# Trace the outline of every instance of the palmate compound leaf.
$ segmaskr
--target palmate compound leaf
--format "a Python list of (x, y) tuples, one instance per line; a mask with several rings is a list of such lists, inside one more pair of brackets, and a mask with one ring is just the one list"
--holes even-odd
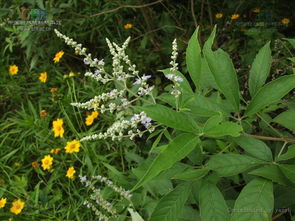
[(282, 164), (278, 166), (280, 167), (280, 168), (287, 178), (294, 183), (295, 183), (295, 165)]
[(265, 165), (267, 166), (260, 167), (250, 172), (249, 173), (249, 174), (259, 176), (270, 180), (274, 182), (278, 183), (282, 185), (290, 185), (291, 183), (286, 177), (280, 169), (278, 165)]
[(202, 183), (202, 184), (199, 195), (199, 201), (200, 213), (202, 221), (228, 221), (230, 217), (229, 211), (223, 196), (219, 189), (215, 185), (210, 183), (206, 181)]
[(131, 215), (131, 217), (132, 221), (144, 221), (144, 219), (135, 211), (131, 208), (128, 208), (128, 210)]
[(193, 81), (195, 85), (198, 90), (201, 88), (200, 82), (201, 76), (201, 48), (198, 39), (199, 26), (196, 30), (193, 34), (190, 39), (188, 43), (188, 46), (186, 50), (186, 60), (187, 68), (191, 78)]
[(260, 49), (253, 62), (252, 66), (250, 70), (249, 79), (249, 91), (252, 97), (256, 94), (259, 89), (263, 86), (269, 74), (272, 60), (270, 46), (270, 42), (268, 42)]
[(287, 160), (294, 158), (295, 158), (295, 144), (291, 145), (288, 147), (288, 148), (287, 152), (283, 154), (278, 157), (277, 158), (276, 160), (277, 162)]
[(294, 121), (295, 117), (295, 109), (290, 109), (292, 110), (288, 110), (284, 112), (283, 112), (277, 116), (273, 119), (273, 122), (275, 122), (287, 128), (292, 131), (295, 131), (295, 125)]
[(161, 199), (154, 210), (149, 221), (178, 221), (179, 216), (181, 215), (186, 201), (191, 192), (192, 185), (193, 184), (189, 182), (178, 185), (173, 191), (170, 192)]
[(210, 69), (213, 75), (219, 89), (224, 95), (232, 105), (234, 111), (239, 111), (240, 101), (240, 96), (239, 85), (236, 72), (230, 57), (226, 52), (219, 48), (218, 50), (214, 51), (211, 50), (212, 45), (214, 40), (216, 29), (216, 25), (208, 40), (205, 44), (203, 50), (204, 55)]
[(239, 137), (243, 129), (241, 126), (236, 123), (228, 121), (223, 121), (222, 123), (222, 116), (221, 114), (210, 117), (208, 120), (207, 120), (204, 126), (203, 132), (205, 137), (212, 137), (216, 138), (226, 136)]
[(171, 178), (174, 179), (190, 181), (195, 181), (199, 179), (200, 179), (206, 175), (210, 171), (207, 168), (195, 169), (190, 168), (183, 171), (181, 173), (177, 174)]
[(291, 91), (295, 86), (295, 75), (288, 75), (279, 78), (263, 86), (256, 94), (249, 104), (246, 110), (245, 115), (248, 116), (252, 115), (260, 111), (268, 105), (278, 101)]
[(170, 142), (165, 150), (164, 150), (157, 156), (143, 176), (133, 188), (132, 190), (136, 190), (137, 189), (156, 176), (161, 172), (168, 169), (174, 165), (177, 161), (179, 161), (188, 155), (196, 146), (200, 141), (200, 140), (196, 135), (188, 133), (184, 133), (179, 135)]
[(141, 107), (136, 107), (136, 110), (143, 111), (150, 117), (154, 120), (164, 125), (181, 131), (190, 132), (195, 132), (199, 131), (199, 129), (196, 123), (191, 117), (186, 114), (182, 112), (178, 112), (170, 108), (160, 104), (155, 104), (153, 105), (149, 105)]
[(251, 181), (244, 187), (236, 200), (234, 207), (231, 211), (231, 217), (230, 221), (272, 221), (272, 214), (274, 206), (273, 185), (271, 181), (261, 178), (256, 178)]
[(218, 175), (226, 177), (227, 176), (231, 176), (236, 175), (252, 167), (265, 163), (264, 161), (244, 155), (237, 154), (233, 153), (227, 153), (225, 154), (219, 154), (212, 156), (208, 162), (208, 168), (218, 173)]
[(259, 159), (267, 161), (272, 161), (273, 159), (272, 153), (270, 149), (263, 141), (252, 138), (252, 137), (241, 136), (239, 137), (234, 139), (235, 142), (248, 153), (253, 156)]

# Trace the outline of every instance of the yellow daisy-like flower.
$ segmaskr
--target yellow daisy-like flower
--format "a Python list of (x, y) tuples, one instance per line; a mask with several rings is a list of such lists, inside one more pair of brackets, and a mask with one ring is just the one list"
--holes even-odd
[(86, 118), (85, 123), (88, 127), (89, 126), (93, 124), (94, 120), (94, 118), (90, 115), (89, 114)]
[(7, 203), (7, 198), (1, 198), (0, 201), (0, 208), (1, 208), (5, 207), (6, 201)]
[(235, 20), (239, 18), (241, 16), (238, 14), (232, 14), (231, 17), (232, 20)]
[(218, 20), (219, 19), (223, 17), (223, 14), (222, 13), (219, 13), (215, 14), (215, 16)]
[(66, 177), (70, 178), (68, 179), (73, 179), (74, 177), (74, 175), (76, 172), (73, 166), (69, 167), (71, 168), (68, 168), (66, 175)]
[(92, 125), (94, 121), (94, 119), (96, 119), (98, 117), (99, 113), (98, 111), (93, 111), (91, 114), (86, 117), (85, 124), (88, 126)]
[(284, 24), (289, 24), (290, 23), (290, 19), (288, 18), (284, 18), (280, 21)]
[(260, 8), (254, 8), (252, 11), (252, 12), (257, 13), (261, 12), (260, 11)]
[(44, 119), (45, 118), (47, 117), (47, 113), (46, 110), (41, 110), (40, 113), (40, 117)]
[(17, 74), (19, 69), (18, 70), (18, 66), (14, 65), (10, 65), (9, 68), (9, 73), (12, 75), (16, 75)]
[(66, 152), (66, 153), (70, 153), (79, 152), (80, 150), (80, 146), (81, 146), (80, 142), (75, 139), (69, 142), (67, 142), (67, 144), (64, 148)]
[(63, 57), (64, 53), (64, 51), (60, 50), (62, 51), (60, 51), (56, 53), (54, 58), (53, 59), (54, 63), (55, 63), (59, 62), (62, 57)]
[(58, 136), (62, 138), (64, 133), (63, 125), (63, 121), (62, 119), (58, 119), (54, 121), (53, 121), (52, 125), (53, 127), (52, 129), (54, 133), (54, 137), (58, 137)]
[(17, 214), (21, 213), (22, 209), (24, 208), (25, 202), (21, 201), (23, 200), (17, 199), (19, 200), (14, 200), (12, 204), (12, 207), (10, 208), (10, 212), (16, 214), (14, 215), (19, 215)]
[(41, 160), (42, 164), (41, 167), (42, 165), (43, 170), (50, 170), (52, 166), (53, 162), (53, 158), (49, 155), (47, 155)]
[(131, 24), (125, 24), (124, 27), (125, 29), (129, 29), (133, 28), (133, 25)]
[(59, 148), (54, 148), (50, 150), (50, 153), (54, 154), (58, 154), (59, 153), (61, 149)]
[(40, 72), (39, 80), (43, 83), (45, 83), (47, 80), (47, 72), (42, 72), (41, 74)]

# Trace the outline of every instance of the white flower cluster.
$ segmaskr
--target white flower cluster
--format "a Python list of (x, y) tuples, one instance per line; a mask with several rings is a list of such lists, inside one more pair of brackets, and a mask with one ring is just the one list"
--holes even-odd
[(95, 205), (90, 202), (86, 200), (85, 200), (83, 204), (85, 206), (88, 208), (89, 208), (94, 212), (97, 217), (98, 215), (99, 221), (108, 221), (109, 219), (109, 217), (105, 215), (96, 208)]
[[(147, 116), (144, 112), (139, 113), (141, 114), (135, 114), (129, 119), (131, 120), (121, 119), (117, 121), (116, 121), (108, 128), (106, 132), (102, 132), (88, 136), (84, 137), (80, 140), (81, 142), (85, 141), (110, 138), (114, 141), (115, 140), (122, 140), (122, 138), (126, 137), (130, 137), (131, 141), (132, 140), (137, 136), (142, 137), (143, 134), (147, 131), (151, 133), (155, 130), (155, 126), (153, 126), (151, 122), (153, 120)], [(140, 124), (144, 126), (146, 130), (139, 130), (138, 128)], [(127, 133), (126, 132), (128, 130), (127, 135), (123, 135)]]
[(180, 86), (179, 82), (183, 82), (183, 79), (181, 77), (171, 73), (170, 73), (166, 75), (165, 76), (165, 77), (173, 82), (173, 84), (171, 94), (175, 96), (176, 98), (181, 94), (180, 89), (179, 91)]
[(178, 55), (177, 46), (177, 42), (175, 38), (172, 44), (172, 52), (170, 65), (173, 67), (170, 68), (171, 72), (177, 71), (178, 69), (178, 63), (176, 61)]
[(82, 103), (72, 103), (70, 104), (79, 108), (88, 109), (86, 110), (95, 109), (100, 109), (100, 110), (102, 113), (109, 109), (111, 113), (112, 112), (114, 111), (114, 105), (117, 105), (113, 103), (110, 103), (107, 108), (105, 105), (101, 105), (100, 108), (96, 105), (94, 104), (101, 103), (107, 103), (107, 102), (112, 100), (116, 100), (119, 98), (121, 98), (121, 103), (125, 106), (127, 105), (126, 101), (123, 97), (125, 92), (125, 90), (120, 90), (114, 89), (109, 92), (103, 93), (97, 96), (86, 102)]
[(96, 80), (101, 82), (104, 84), (112, 80), (109, 75), (104, 69), (104, 61), (103, 59), (99, 60), (97, 58), (93, 59), (91, 53), (87, 54), (86, 51), (87, 49), (80, 44), (79, 44), (71, 38), (70, 38), (65, 35), (64, 35), (57, 30), (55, 28), (54, 32), (55, 30), (56, 35), (64, 40), (66, 44), (74, 48), (77, 53), (78, 51), (78, 54), (85, 57), (83, 62), (91, 67), (95, 67), (96, 69), (95, 73), (90, 72), (86, 72), (86, 74), (84, 75), (92, 77)]
[[(125, 51), (130, 41), (130, 37), (120, 46), (112, 42), (108, 38), (106, 41), (112, 56), (112, 73), (107, 73), (104, 68), (105, 63), (103, 59), (99, 60), (96, 58), (92, 59), (92, 55), (86, 53), (86, 49), (72, 39), (60, 33), (59, 31), (55, 30), (56, 35), (63, 39), (67, 44), (75, 49), (80, 55), (84, 56), (84, 63), (95, 69), (94, 73), (91, 71), (86, 71), (85, 76), (89, 76), (104, 84), (108, 82), (115, 81), (120, 87), (120, 89), (112, 89), (111, 91), (100, 94), (83, 103), (73, 103), (70, 105), (89, 110), (93, 109), (99, 111), (102, 113), (108, 111), (116, 114), (116, 120), (103, 134), (103, 132), (82, 138), (80, 141), (111, 138), (113, 140), (119, 140), (125, 137), (129, 137), (132, 139), (136, 136), (141, 136), (147, 131), (152, 132), (154, 128), (151, 123), (151, 120), (140, 123), (143, 120), (132, 117), (132, 120), (128, 120), (132, 114), (131, 105), (145, 96), (151, 96), (154, 101), (152, 93), (154, 86), (150, 86), (147, 82), (151, 77), (151, 75), (142, 75), (141, 77), (136, 69), (136, 65), (132, 64), (128, 56)], [(144, 124), (146, 130), (140, 130), (136, 128), (141, 124)], [(147, 118), (145, 114), (141, 113), (140, 117)], [(135, 87), (132, 90), (127, 87), (130, 85)], [(134, 120), (137, 119), (138, 123)]]
[(172, 52), (170, 64), (172, 66), (170, 69), (171, 73), (165, 75), (165, 77), (173, 82), (173, 84), (171, 94), (175, 96), (177, 99), (181, 93), (180, 89), (179, 91), (180, 86), (179, 82), (183, 82), (183, 78), (180, 77), (175, 74), (174, 73), (178, 71), (178, 63), (176, 63), (177, 55), (178, 57), (177, 46), (177, 42), (175, 38), (172, 44)]
[[(107, 178), (100, 175), (95, 176), (91, 176), (91, 180), (88, 180), (86, 176), (83, 176), (79, 175), (80, 181), (84, 186), (91, 189), (93, 193), (90, 195), (90, 199), (96, 203), (94, 204), (87, 200), (85, 200), (83, 204), (88, 208), (91, 208), (99, 218), (101, 220), (108, 220), (112, 217), (113, 218), (118, 218), (119, 214), (118, 213), (114, 207), (113, 203), (110, 202), (104, 198), (101, 192), (101, 188), (97, 188), (94, 186), (98, 183), (93, 180), (97, 180), (102, 185), (104, 185), (110, 188), (124, 198), (129, 202), (128, 208), (130, 209), (132, 206), (131, 199), (132, 195), (130, 191), (126, 191), (124, 188), (116, 186), (112, 181)], [(97, 206), (105, 212), (103, 213), (96, 208)]]

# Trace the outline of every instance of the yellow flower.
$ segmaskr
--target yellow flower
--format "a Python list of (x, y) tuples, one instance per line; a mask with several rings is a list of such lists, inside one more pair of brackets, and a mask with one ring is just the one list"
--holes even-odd
[(290, 23), (290, 19), (288, 18), (284, 18), (280, 21), (284, 24), (289, 24)]
[(58, 154), (59, 153), (61, 149), (59, 148), (54, 148), (50, 150), (50, 153), (54, 154)]
[(39, 80), (43, 83), (45, 83), (47, 80), (47, 72), (42, 72), (41, 74), (40, 72)]
[(80, 146), (81, 146), (80, 142), (75, 139), (69, 142), (66, 143), (68, 144), (64, 147), (66, 151), (66, 153), (68, 153), (79, 152), (80, 150)]
[(260, 11), (260, 8), (254, 8), (252, 11), (252, 12), (257, 13), (261, 12)]
[(75, 54), (78, 55), (79, 55), (80, 51), (79, 50), (75, 50)]
[(22, 209), (24, 208), (25, 202), (24, 202), (19, 199), (18, 200), (14, 200), (12, 204), (12, 207), (10, 208), (10, 212), (16, 214), (17, 216), (20, 212), (21, 214)]
[(94, 118), (90, 115), (89, 114), (86, 118), (85, 123), (88, 127), (89, 126), (93, 124), (94, 120)]
[(18, 66), (14, 65), (10, 65), (9, 67), (9, 71), (11, 75), (16, 75), (18, 72)]
[(70, 179), (71, 179), (75, 176), (74, 175), (76, 172), (73, 166), (69, 167), (71, 168), (68, 168), (66, 176), (67, 177)]
[(94, 121), (94, 119), (98, 117), (99, 113), (98, 111), (93, 111), (91, 114), (86, 117), (85, 124), (88, 126), (92, 125)]
[(131, 24), (125, 24), (124, 27), (125, 29), (129, 29), (133, 28), (133, 25)]
[(40, 117), (42, 118), (46, 118), (47, 117), (47, 113), (46, 110), (41, 110), (40, 113)]
[(64, 53), (64, 51), (60, 50), (62, 51), (60, 51), (56, 53), (54, 58), (53, 59), (54, 63), (55, 63), (59, 62), (62, 57), (63, 57)]
[(64, 132), (63, 125), (63, 121), (62, 119), (58, 119), (52, 122), (54, 123), (52, 123), (53, 127), (52, 129), (54, 132), (54, 137), (56, 137), (60, 136), (62, 139)]
[(19, 162), (15, 162), (14, 165), (14, 166), (19, 167), (21, 164)]
[(1, 198), (0, 201), (0, 208), (1, 208), (5, 207), (6, 201), (7, 203), (7, 198)]
[(223, 17), (223, 14), (222, 13), (219, 13), (215, 14), (215, 16), (218, 20), (219, 19)]
[(43, 170), (50, 170), (52, 166), (53, 162), (53, 158), (49, 155), (47, 155), (41, 160), (42, 164), (41, 167), (42, 165)]
[(235, 20), (239, 18), (241, 16), (238, 14), (232, 14), (231, 17), (232, 20)]
[(38, 168), (38, 166), (39, 166), (37, 161), (33, 161), (35, 162), (32, 162), (32, 167), (34, 168)]

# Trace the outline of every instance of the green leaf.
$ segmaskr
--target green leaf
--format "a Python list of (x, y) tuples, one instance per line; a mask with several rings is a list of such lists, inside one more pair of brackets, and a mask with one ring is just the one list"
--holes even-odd
[(222, 194), (218, 188), (213, 184), (209, 182), (203, 182), (200, 190), (199, 197), (199, 201), (200, 213), (202, 221), (228, 221), (230, 217), (226, 203)]
[(186, 201), (191, 192), (192, 183), (185, 183), (180, 185), (179, 185), (172, 191), (163, 197), (159, 202), (153, 212), (151, 216), (150, 221), (178, 221), (180, 216), (181, 215)]
[(240, 94), (238, 81), (236, 72), (232, 62), (228, 54), (221, 49), (213, 52), (211, 49), (212, 43), (214, 39), (215, 32), (213, 36), (212, 32), (207, 42), (205, 43), (203, 52), (206, 60), (213, 75), (219, 89), (231, 103), (235, 111), (239, 111)]
[(208, 163), (208, 168), (215, 171), (221, 176), (231, 176), (236, 175), (250, 168), (258, 165), (264, 162), (262, 161), (248, 156), (237, 154), (232, 153), (228, 153), (226, 154), (218, 154), (211, 157)]
[(251, 137), (241, 136), (242, 137), (234, 138), (234, 140), (235, 142), (248, 153), (253, 156), (259, 159), (267, 161), (272, 161), (273, 159), (272, 153), (269, 147), (262, 141), (255, 139)]
[(245, 115), (248, 116), (252, 115), (260, 111), (268, 105), (278, 101), (292, 90), (295, 86), (295, 75), (287, 75), (289, 76), (284, 76), (277, 79), (267, 84), (259, 90), (251, 101), (246, 110)]
[(272, 213), (274, 205), (273, 186), (272, 182), (265, 179), (260, 178), (256, 178), (249, 182), (243, 189), (237, 199), (233, 208), (230, 221), (272, 221)]
[(295, 183), (295, 165), (282, 164), (278, 166), (280, 167), (280, 168), (287, 178), (294, 183)]
[(295, 144), (292, 145), (291, 144), (288, 148), (287, 152), (279, 156), (279, 157), (275, 160), (279, 162), (280, 161), (288, 160), (294, 158), (295, 158)]
[(155, 159), (149, 168), (143, 176), (139, 181), (133, 188), (134, 191), (156, 176), (161, 172), (173, 166), (173, 164), (187, 156), (196, 146), (200, 141), (198, 137), (192, 134), (184, 133), (179, 135), (170, 143), (169, 144), (166, 149), (159, 154)]
[(217, 115), (210, 118), (209, 118), (205, 124), (203, 131), (204, 135), (208, 137), (216, 137), (214, 138), (225, 136), (227, 135), (235, 137), (240, 136), (241, 133), (243, 129), (241, 126), (235, 123), (227, 121), (225, 122), (221, 122), (221, 117)]
[(203, 49), (204, 53), (206, 50), (206, 52), (210, 52), (213, 45), (216, 33), (216, 31), (217, 25), (215, 25), (209, 37), (205, 43)]
[(268, 42), (262, 47), (256, 56), (252, 65), (249, 76), (249, 91), (251, 96), (253, 97), (257, 92), (264, 84), (269, 74), (272, 60), (270, 46), (270, 42)]
[(201, 169), (188, 169), (179, 174), (176, 174), (172, 179), (186, 180), (189, 181), (194, 180), (194, 181), (199, 179), (205, 176), (209, 171), (207, 168), (203, 168)]
[(143, 111), (150, 117), (154, 120), (165, 125), (166, 126), (179, 130), (189, 132), (195, 132), (199, 131), (198, 127), (195, 121), (189, 116), (182, 112), (177, 112), (163, 105), (157, 104), (153, 104), (155, 105), (149, 105), (141, 107), (135, 107), (136, 110)]
[(295, 117), (295, 109), (291, 109), (293, 110), (288, 110), (280, 114), (276, 117), (272, 121), (282, 125), (283, 126), (287, 128), (292, 131), (295, 131), (295, 125), (294, 121)]
[(210, 117), (219, 113), (219, 112), (226, 116), (227, 115), (229, 115), (228, 111), (215, 101), (214, 98), (205, 97), (201, 95), (195, 95), (191, 101), (186, 105), (187, 109), (188, 107), (192, 113), (197, 116), (206, 117)]
[(131, 208), (128, 208), (128, 210), (131, 215), (131, 217), (132, 221), (144, 221), (144, 219), (136, 212)]
[(287, 40), (292, 46), (294, 50), (295, 48), (295, 39), (285, 38), (282, 39)]
[(254, 170), (248, 173), (250, 174), (262, 177), (270, 180), (274, 182), (276, 182), (282, 185), (289, 185), (290, 183), (286, 177), (284, 175), (277, 165), (268, 165)]
[(199, 25), (196, 30), (193, 34), (188, 43), (188, 46), (186, 52), (186, 62), (188, 71), (197, 89), (200, 90), (201, 86), (200, 84), (201, 64), (201, 50), (200, 45), (198, 39)]

